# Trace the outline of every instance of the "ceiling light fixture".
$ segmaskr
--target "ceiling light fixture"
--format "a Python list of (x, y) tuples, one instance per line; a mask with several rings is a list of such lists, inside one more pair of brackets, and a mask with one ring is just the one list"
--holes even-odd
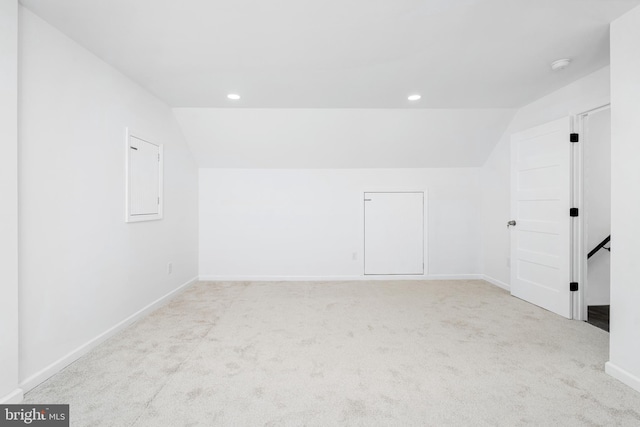
[(233, 94), (228, 94), (227, 97), (228, 99), (233, 100), (238, 100), (242, 97), (239, 96), (241, 95), (235, 94), (231, 93)]
[(413, 95), (408, 96), (408, 100), (411, 101), (416, 101), (420, 99), (421, 99), (421, 95), (417, 94), (413, 94)]
[(570, 65), (571, 61), (571, 59), (566, 58), (564, 59), (560, 59), (555, 61), (551, 63), (551, 67), (552, 71), (558, 71), (566, 68)]

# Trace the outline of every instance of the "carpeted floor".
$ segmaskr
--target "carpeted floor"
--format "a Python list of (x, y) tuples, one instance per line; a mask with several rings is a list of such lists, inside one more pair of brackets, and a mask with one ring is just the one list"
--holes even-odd
[(374, 282), (198, 283), (168, 305), (125, 330), (26, 395), (26, 403), (70, 403), (72, 426), (335, 426), (423, 426), (427, 425), (506, 426), (528, 425), (551, 426), (640, 425), (640, 394), (603, 373), (603, 367), (608, 358), (608, 333), (586, 323), (567, 320), (512, 297), (506, 292), (483, 281)]

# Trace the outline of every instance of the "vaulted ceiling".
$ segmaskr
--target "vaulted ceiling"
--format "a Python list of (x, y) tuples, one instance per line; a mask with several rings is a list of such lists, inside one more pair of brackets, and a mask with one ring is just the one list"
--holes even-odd
[[(609, 22), (639, 4), (640, 0), (140, 0), (20, 0), (24, 6), (172, 106), (199, 167), (272, 168), (352, 168), (481, 167), (504, 132), (518, 108), (609, 64)], [(552, 73), (549, 63), (560, 58), (572, 58), (571, 67)], [(407, 95), (421, 93), (420, 101), (408, 101)], [(240, 100), (228, 100), (229, 92), (241, 95)]]
[[(637, 4), (640, 0), (187, 0), (21, 0), (24, 5), (174, 107), (331, 108), (516, 108), (608, 64), (608, 23)], [(550, 61), (566, 57), (574, 59), (571, 67), (559, 73), (550, 72)], [(422, 100), (412, 103), (406, 97), (413, 92), (422, 94)], [(230, 92), (242, 94), (241, 100), (233, 102), (225, 97)]]

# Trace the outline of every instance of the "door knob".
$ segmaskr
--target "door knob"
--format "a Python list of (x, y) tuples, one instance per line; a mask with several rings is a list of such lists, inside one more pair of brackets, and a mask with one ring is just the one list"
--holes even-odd
[(511, 220), (507, 222), (507, 227), (511, 226), (515, 226), (516, 225), (516, 221), (515, 220)]

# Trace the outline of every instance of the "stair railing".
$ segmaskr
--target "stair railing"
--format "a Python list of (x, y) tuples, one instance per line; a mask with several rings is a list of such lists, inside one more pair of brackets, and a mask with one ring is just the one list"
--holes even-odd
[(588, 259), (590, 258), (597, 253), (600, 249), (604, 249), (608, 251), (612, 250), (611, 249), (610, 247), (605, 247), (606, 244), (610, 242), (611, 238), (611, 235), (608, 236), (592, 250), (588, 253)]

